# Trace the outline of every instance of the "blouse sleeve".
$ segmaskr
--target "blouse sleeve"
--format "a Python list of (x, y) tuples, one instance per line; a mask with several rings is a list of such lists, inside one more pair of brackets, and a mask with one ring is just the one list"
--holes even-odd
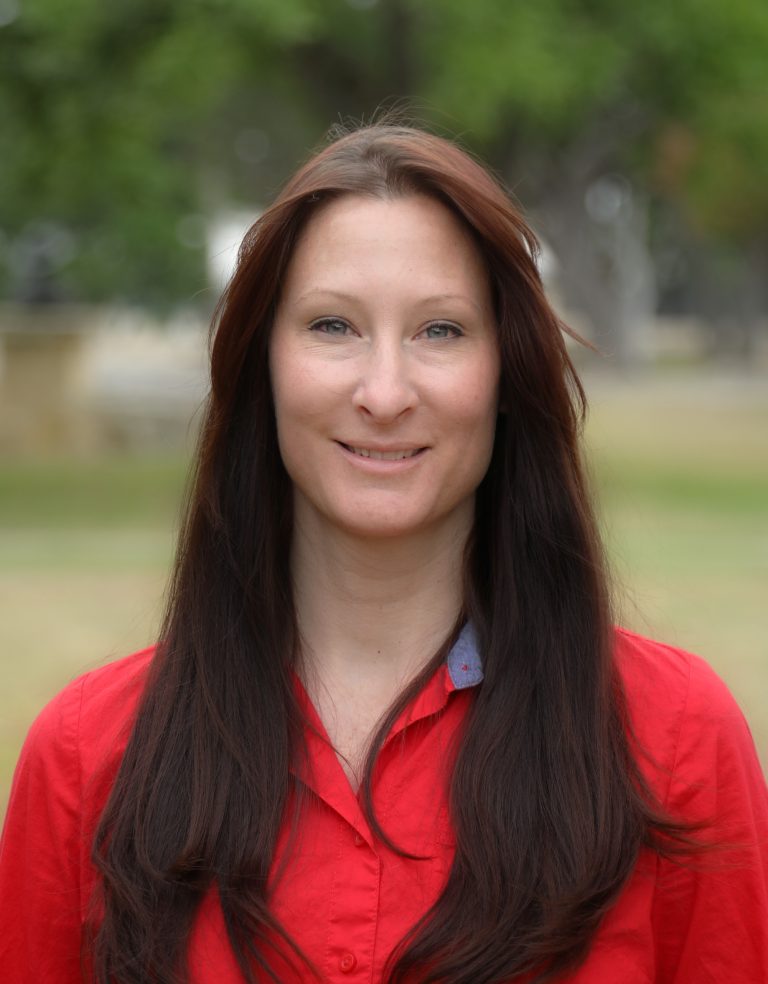
[(0, 980), (17, 984), (39, 984), (44, 981), (59, 984), (83, 984), (80, 950), (83, 899), (80, 892), (81, 822), (80, 762), (78, 752), (78, 731), (82, 685), (81, 681), (60, 693), (42, 712), (30, 730), (17, 765), (0, 845)]
[(749, 730), (740, 710), (723, 683), (705, 663), (693, 657), (687, 700), (679, 735), (666, 805), (670, 815), (705, 823), (698, 837), (714, 847), (681, 863), (661, 861), (654, 905), (655, 936), (657, 941), (658, 981), (667, 984), (752, 984), (768, 981), (768, 791)]

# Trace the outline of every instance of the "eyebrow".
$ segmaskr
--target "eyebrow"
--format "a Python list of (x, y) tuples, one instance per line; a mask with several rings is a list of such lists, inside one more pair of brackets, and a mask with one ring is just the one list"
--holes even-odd
[[(353, 304), (357, 304), (361, 300), (358, 296), (333, 289), (313, 288), (303, 293), (297, 300), (297, 304), (319, 296), (332, 298)], [(420, 299), (416, 302), (417, 306), (426, 306), (438, 303), (457, 301), (469, 305), (482, 314), (482, 310), (477, 303), (465, 295), (449, 293), (437, 293)]]

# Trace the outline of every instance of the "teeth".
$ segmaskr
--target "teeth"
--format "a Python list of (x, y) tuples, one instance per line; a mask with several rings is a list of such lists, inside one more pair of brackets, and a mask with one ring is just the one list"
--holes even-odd
[(378, 460), (398, 460), (411, 457), (418, 453), (419, 449), (382, 452), (364, 448), (350, 447), (350, 449), (357, 455)]

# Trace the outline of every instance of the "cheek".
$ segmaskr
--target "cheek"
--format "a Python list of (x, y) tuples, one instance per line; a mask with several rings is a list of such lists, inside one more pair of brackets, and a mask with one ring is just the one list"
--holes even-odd
[(492, 437), (499, 408), (499, 386), (497, 366), (493, 363), (480, 366), (471, 377), (465, 377), (455, 389), (449, 408), (449, 414), (459, 426), (479, 436), (488, 432)]
[(286, 469), (294, 480), (302, 473), (313, 467), (318, 467), (318, 456), (328, 452), (328, 438), (335, 436), (338, 413), (338, 399), (332, 386), (298, 362), (292, 362), (290, 366), (274, 367), (272, 378), (272, 386), (278, 445)]
[(482, 479), (489, 465), (494, 445), (499, 409), (498, 391), (499, 387), (493, 365), (485, 371), (479, 371), (471, 380), (465, 379), (463, 386), (456, 391), (454, 400), (446, 408), (446, 422), (456, 437), (454, 452), (456, 460), (456, 477), (462, 484), (468, 483), (476, 487)]
[(318, 402), (318, 382), (308, 370), (303, 359), (287, 345), (278, 342), (274, 346), (270, 354), (270, 374), (275, 411), (279, 430), (283, 422), (297, 422), (311, 414)]
[(297, 442), (300, 431), (295, 424), (301, 419), (301, 406), (304, 396), (304, 389), (296, 373), (295, 365), (280, 358), (279, 350), (271, 354), (270, 363), (270, 376), (277, 435), (279, 450), (285, 466), (289, 473), (292, 474), (292, 459), (296, 458)]

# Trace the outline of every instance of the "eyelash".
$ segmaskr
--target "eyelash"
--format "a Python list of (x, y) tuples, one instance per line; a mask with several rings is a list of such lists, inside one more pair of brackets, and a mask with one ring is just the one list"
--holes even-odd
[(317, 331), (321, 331), (326, 334), (334, 334), (324, 329), (331, 325), (338, 325), (343, 326), (346, 330), (350, 327), (347, 322), (340, 318), (326, 317), (313, 322), (310, 325), (310, 330)]
[(426, 333), (429, 329), (438, 328), (447, 328), (453, 333), (448, 336), (441, 336), (436, 340), (446, 340), (449, 338), (455, 338), (460, 337), (463, 333), (461, 329), (455, 324), (445, 321), (436, 321), (426, 326), (422, 331)]
[[(327, 317), (316, 320), (310, 324), (310, 330), (317, 331), (336, 337), (344, 337), (346, 330), (342, 333), (335, 333), (327, 330), (328, 326), (335, 325), (341, 326), (347, 330), (351, 327), (346, 321), (340, 318)], [(439, 336), (434, 340), (448, 340), (448, 338), (453, 338), (460, 337), (463, 333), (461, 329), (455, 324), (445, 321), (436, 321), (429, 324), (423, 328), (419, 334), (425, 333), (434, 328), (448, 328), (452, 334), (445, 336)]]

